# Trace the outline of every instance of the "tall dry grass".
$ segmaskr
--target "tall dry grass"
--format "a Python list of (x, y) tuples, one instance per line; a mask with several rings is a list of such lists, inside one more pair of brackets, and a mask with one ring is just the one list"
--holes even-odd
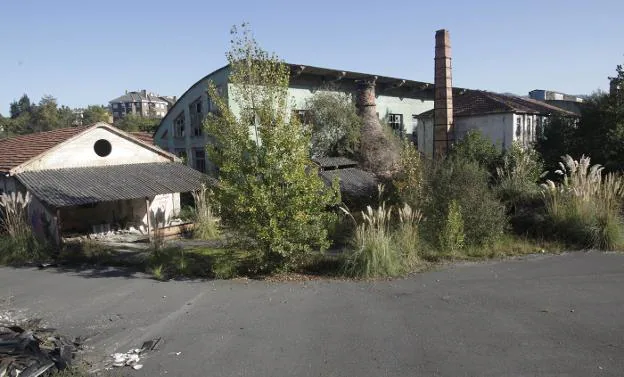
[(613, 250), (622, 246), (624, 242), (624, 230), (620, 214), (624, 192), (624, 178), (620, 175), (612, 173), (604, 175), (603, 168), (600, 164), (591, 165), (590, 158), (583, 156), (577, 161), (567, 154), (560, 163), (560, 169), (555, 172), (563, 177), (559, 184), (549, 180), (542, 186), (546, 207), (546, 211), (554, 233), (566, 242), (583, 247)]
[(0, 197), (0, 263), (5, 264), (9, 264), (22, 263), (37, 259), (44, 255), (46, 245), (37, 241), (28, 222), (28, 206), (31, 201), (31, 195), (27, 192), (24, 194), (14, 192), (10, 194), (3, 193)]
[[(359, 222), (347, 208), (341, 207), (342, 211), (354, 221), (356, 226), (352, 241), (352, 249), (345, 259), (344, 269), (346, 275), (365, 278), (398, 276), (410, 270), (418, 264), (420, 243), (418, 226), (422, 218), (422, 213), (406, 204), (397, 209), (380, 200), (379, 205), (375, 209), (369, 206), (358, 214)], [(383, 186), (379, 186), (380, 198), (383, 191)]]
[(194, 219), (195, 224), (193, 234), (195, 238), (206, 240), (216, 239), (221, 235), (219, 225), (220, 220), (215, 211), (210, 200), (212, 196), (211, 192), (205, 184), (202, 184), (200, 189), (192, 193), (195, 202)]

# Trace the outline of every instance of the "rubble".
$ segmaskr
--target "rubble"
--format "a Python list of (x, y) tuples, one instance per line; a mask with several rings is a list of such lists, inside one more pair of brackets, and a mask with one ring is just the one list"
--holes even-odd
[(41, 320), (33, 320), (18, 322), (4, 321), (11, 316), (2, 316), (0, 322), (0, 377), (27, 377), (52, 376), (55, 372), (68, 368), (72, 363), (80, 347), (80, 340), (76, 339), (72, 341), (56, 333), (54, 329), (40, 328)]
[(131, 367), (135, 370), (140, 370), (144, 365), (140, 363), (141, 357), (144, 357), (146, 353), (155, 349), (161, 343), (161, 338), (157, 338), (155, 339), (144, 342), (141, 348), (132, 349), (125, 353), (115, 353), (111, 355), (111, 359), (110, 365), (117, 368), (126, 366)]

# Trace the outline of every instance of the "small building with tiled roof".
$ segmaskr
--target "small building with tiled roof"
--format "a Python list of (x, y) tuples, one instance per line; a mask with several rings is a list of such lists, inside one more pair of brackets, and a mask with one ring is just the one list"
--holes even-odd
[(148, 237), (156, 227), (168, 227), (180, 211), (180, 193), (193, 191), (200, 188), (203, 183), (215, 183), (209, 177), (179, 162), (178, 158), (154, 145), (153, 141), (139, 138), (105, 123), (97, 123), (91, 126), (67, 128), (19, 136), (0, 140), (0, 193), (29, 192), (32, 198), (28, 210), (30, 222), (36, 234), (60, 242), (65, 235), (98, 233), (104, 231), (134, 228)]
[[(526, 147), (535, 142), (544, 125), (552, 116), (577, 117), (577, 114), (535, 99), (499, 94), (485, 91), (467, 90), (462, 93), (453, 97), (453, 112), (455, 136), (455, 140), (459, 140), (471, 130), (477, 130), (494, 144), (503, 149), (509, 149), (515, 142)], [(432, 110), (420, 114), (417, 118), (417, 124), (414, 138), (420, 151), (430, 157), (433, 153), (433, 121), (434, 111)]]

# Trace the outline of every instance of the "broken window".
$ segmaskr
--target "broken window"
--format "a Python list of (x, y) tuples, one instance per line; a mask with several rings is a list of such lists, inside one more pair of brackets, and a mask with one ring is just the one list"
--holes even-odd
[(526, 126), (527, 134), (528, 138), (527, 139), (531, 141), (533, 140), (532, 137), (532, 118), (529, 116), (527, 119), (527, 128)]
[(202, 135), (202, 125), (203, 117), (201, 97), (198, 97), (194, 102), (190, 104), (189, 108), (191, 128), (193, 133), (193, 136), (197, 137)]
[(418, 115), (416, 114), (412, 114), (412, 141), (414, 145), (418, 146)]
[(206, 169), (206, 154), (204, 149), (195, 149), (194, 152), (194, 168), (199, 171), (205, 173)]
[(187, 154), (186, 149), (182, 148), (177, 148), (174, 150), (174, 154), (178, 157), (185, 163), (187, 162)]
[(185, 135), (185, 118), (183, 110), (174, 120), (174, 136), (177, 138), (183, 138)]
[(522, 133), (522, 120), (521, 116), (517, 116), (516, 121), (516, 137), (520, 137)]
[(388, 123), (395, 133), (402, 136), (404, 134), (403, 121), (403, 115), (401, 114), (389, 114), (388, 117)]

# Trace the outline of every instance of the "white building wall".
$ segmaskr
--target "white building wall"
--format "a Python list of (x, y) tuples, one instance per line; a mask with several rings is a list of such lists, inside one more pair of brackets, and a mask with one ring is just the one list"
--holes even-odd
[(513, 113), (503, 113), (501, 114), (492, 114), (477, 116), (458, 117), (454, 119), (455, 124), (456, 138), (461, 139), (469, 130), (479, 130), (481, 134), (495, 145), (502, 149), (506, 149), (510, 148), (514, 140), (513, 130), (514, 130), (513, 124), (515, 118)]
[[(80, 135), (75, 139), (69, 142), (51, 150), (40, 158), (29, 163), (20, 169), (24, 171), (93, 166), (100, 166), (126, 164), (171, 161), (171, 158), (151, 150), (144, 146), (139, 144), (133, 140), (127, 139), (112, 132), (104, 128), (95, 128), (90, 131)], [(94, 146), (95, 142), (102, 139), (109, 141), (112, 147), (111, 152), (108, 156), (102, 157), (98, 156), (94, 150)]]

